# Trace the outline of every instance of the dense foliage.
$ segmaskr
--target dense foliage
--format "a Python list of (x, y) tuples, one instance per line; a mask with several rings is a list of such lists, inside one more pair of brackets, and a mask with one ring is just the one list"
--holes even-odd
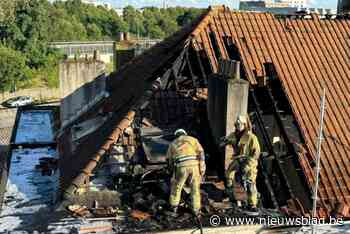
[(57, 51), (49, 48), (49, 42), (56, 41), (89, 40), (114, 40), (119, 32), (128, 31), (141, 37), (163, 38), (171, 34), (200, 14), (202, 10), (191, 8), (172, 8), (166, 9), (146, 8), (141, 11), (129, 6), (124, 9), (122, 18), (115, 11), (101, 6), (97, 7), (83, 3), (79, 0), (56, 1), (52, 4), (47, 0), (0, 0), (0, 91), (8, 91), (15, 87), (20, 88), (39, 86), (57, 87), (58, 83), (58, 62), (62, 55)]

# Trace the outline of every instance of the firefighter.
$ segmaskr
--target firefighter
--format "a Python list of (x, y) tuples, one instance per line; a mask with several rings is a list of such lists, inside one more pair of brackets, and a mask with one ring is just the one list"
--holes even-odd
[(231, 200), (235, 206), (236, 202), (234, 190), (235, 176), (237, 172), (240, 172), (241, 174), (243, 184), (247, 192), (248, 201), (248, 211), (258, 212), (257, 206), (258, 200), (258, 193), (256, 187), (256, 182), (258, 161), (260, 154), (260, 146), (257, 137), (251, 130), (248, 124), (248, 120), (246, 116), (240, 115), (237, 120), (235, 124), (235, 130), (227, 137), (222, 138), (220, 145), (223, 146), (228, 145), (232, 145), (234, 151), (233, 160), (226, 171), (227, 189), (228, 194)]
[(206, 168), (205, 162), (204, 151), (199, 141), (195, 138), (187, 135), (186, 131), (182, 129), (179, 129), (174, 132), (176, 138), (170, 145), (167, 152), (168, 166), (172, 172), (171, 189), (169, 201), (171, 207), (171, 211), (176, 215), (181, 196), (182, 189), (187, 181), (191, 188), (191, 206), (193, 213), (199, 217), (201, 206), (200, 185), (202, 177), (204, 177)]

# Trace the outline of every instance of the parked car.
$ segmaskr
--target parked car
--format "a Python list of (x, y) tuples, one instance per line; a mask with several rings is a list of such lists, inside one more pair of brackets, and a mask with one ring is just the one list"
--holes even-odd
[(33, 98), (29, 96), (19, 96), (17, 97), (11, 98), (2, 103), (2, 105), (9, 108), (13, 107), (17, 107), (29, 105), (33, 103)]

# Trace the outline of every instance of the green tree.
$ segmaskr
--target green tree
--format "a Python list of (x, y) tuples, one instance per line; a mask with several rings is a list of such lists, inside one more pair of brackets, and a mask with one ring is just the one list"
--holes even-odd
[(0, 44), (0, 90), (3, 91), (8, 91), (12, 89), (20, 82), (24, 80), (25, 80), (26, 66), (25, 64), (26, 62), (25, 56), (21, 53), (12, 49), (6, 47)]
[[(128, 32), (129, 30), (129, 26), (127, 22), (126, 22), (117, 15), (115, 13), (115, 15), (113, 14), (109, 20), (110, 22), (109, 24), (111, 28), (110, 31), (110, 35), (107, 34), (106, 36), (108, 36), (113, 39), (114, 38), (115, 38), (118, 32)], [(140, 25), (136, 27), (142, 27), (142, 22), (138, 22), (139, 24)], [(140, 33), (142, 33), (141, 31)]]
[(8, 24), (14, 21), (16, 17), (16, 9), (18, 5), (23, 4), (28, 4), (29, 2), (29, 0), (1, 0), (0, 3), (0, 25), (3, 24)]
[(203, 10), (201, 9), (190, 8), (190, 9), (182, 14), (178, 15), (176, 19), (178, 25), (180, 26), (184, 26), (190, 23), (195, 19), (201, 14)]
[[(143, 15), (137, 10), (133, 7), (132, 6), (128, 6), (124, 8), (123, 14), (123, 18), (125, 21), (129, 26), (129, 31), (135, 34), (145, 36), (146, 34), (147, 36), (146, 31), (143, 25), (144, 20), (145, 20)], [(150, 20), (152, 19), (148, 19), (146, 20)]]
[(150, 25), (148, 28), (148, 32), (150, 37), (153, 38), (164, 38), (166, 35), (164, 31), (157, 25)]
[(1, 0), (0, 3), (0, 23), (6, 23), (13, 20), (15, 16), (15, 8), (16, 2), (12, 0)]
[(0, 88), (8, 90), (14, 82), (20, 87), (29, 87), (43, 85), (54, 87), (58, 87), (58, 62), (62, 55), (56, 51), (49, 48), (49, 43), (53, 41), (94, 40), (113, 40), (119, 32), (124, 32), (128, 31), (135, 35), (146, 36), (154, 38), (163, 38), (172, 34), (181, 27), (190, 22), (203, 11), (199, 9), (175, 7), (177, 8), (160, 9), (153, 7), (145, 8), (142, 12), (130, 6), (124, 8), (123, 17), (119, 17), (117, 13), (104, 7), (96, 7), (90, 4), (85, 4), (80, 0), (54, 1), (53, 3), (46, 0), (0, 0), (0, 43), (1, 47)]
[(102, 33), (100, 27), (99, 28), (96, 24), (92, 23), (86, 26), (87, 34), (89, 38), (94, 38), (96, 40), (100, 40), (102, 37)]
[(42, 68), (41, 73), (43, 76), (42, 78), (46, 86), (50, 87), (51, 88), (57, 88), (59, 85), (59, 61), (63, 58), (63, 54), (62, 54), (58, 52), (54, 51), (47, 56), (47, 61), (44, 67)]
[(87, 34), (86, 29), (83, 24), (78, 21), (75, 17), (71, 17), (73, 18), (67, 19), (61, 18), (56, 20), (55, 23), (50, 30), (49, 30), (52, 36), (51, 37), (51, 41), (65, 41), (82, 40), (86, 40), (87, 38)]
[(32, 67), (38, 68), (45, 63), (45, 55), (47, 51), (48, 32), (49, 24), (48, 9), (50, 5), (46, 0), (32, 0), (28, 2), (24, 1), (18, 1), (16, 5), (15, 20), (11, 24), (7, 25), (2, 36), (3, 41), (7, 45), (26, 54), (28, 59), (27, 64)]
[(179, 28), (176, 21), (172, 19), (169, 17), (165, 17), (159, 21), (160, 28), (164, 31), (165, 35), (170, 35), (176, 32)]

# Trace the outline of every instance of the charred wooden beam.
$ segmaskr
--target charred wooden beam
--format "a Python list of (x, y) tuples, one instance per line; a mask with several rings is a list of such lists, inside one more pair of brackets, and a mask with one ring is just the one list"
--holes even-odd
[(186, 61), (189, 69), (193, 84), (194, 87), (197, 87), (198, 86), (196, 76), (194, 74), (193, 70), (189, 57), (189, 52), (187, 49), (186, 54)]
[[(263, 140), (268, 149), (270, 155), (274, 155), (274, 152), (273, 147), (269, 139), (269, 137), (264, 127), (263, 118), (262, 120), (261, 111), (258, 102), (253, 89), (251, 89), (250, 92), (256, 111), (255, 113), (257, 118), (256, 118), (261, 132), (263, 136)], [(273, 190), (273, 186), (271, 185), (270, 180), (266, 172), (265, 173), (265, 169), (260, 163), (260, 167), (262, 175), (263, 175), (265, 184), (269, 192), (271, 201), (272, 201), (274, 207), (277, 208), (279, 207), (275, 194)]]
[(280, 113), (277, 106), (277, 103), (273, 96), (270, 88), (268, 88), (266, 89), (269, 99), (271, 100), (269, 100), (271, 104), (272, 110), (278, 125), (278, 126), (285, 141), (289, 152), (295, 155), (297, 155), (297, 153), (295, 149), (290, 141), (289, 137), (284, 126)]
[[(287, 147), (289, 153), (284, 157), (280, 157), (276, 160), (280, 163), (280, 159), (281, 160), (285, 159), (291, 155), (296, 156), (298, 155), (298, 153), (293, 145), (290, 140), (286, 130), (283, 123), (281, 116), (278, 110), (277, 103), (272, 94), (271, 89), (267, 88), (266, 88), (272, 109), (276, 120)], [(284, 170), (282, 170), (284, 176), (286, 180), (288, 187), (290, 190), (290, 192), (293, 196), (303, 200), (303, 204), (307, 206), (311, 205), (309, 199), (310, 195), (306, 189), (295, 191), (295, 186), (291, 186), (291, 184), (287, 181), (288, 177), (284, 172)], [(293, 183), (298, 184), (301, 188), (307, 188), (307, 186), (306, 181), (302, 180), (300, 177), (305, 178), (306, 178), (302, 171), (299, 171), (297, 175), (299, 176), (299, 178), (295, 178), (298, 179)], [(298, 197), (296, 193), (300, 194), (299, 195)]]
[(275, 194), (273, 190), (273, 186), (271, 185), (269, 177), (265, 170), (265, 168), (260, 164), (259, 163), (259, 168), (260, 172), (262, 175), (263, 176), (265, 185), (269, 193), (271, 202), (272, 202), (274, 208), (279, 208), (279, 205), (276, 199), (276, 198)]
[(195, 55), (197, 59), (198, 65), (199, 63), (200, 70), (204, 80), (204, 84), (207, 85), (208, 83), (208, 78), (206, 72), (205, 74), (205, 70), (202, 62), (198, 51), (195, 51)]
[(262, 111), (258, 102), (254, 89), (250, 89), (250, 94), (252, 98), (253, 104), (256, 110), (255, 114), (256, 114), (259, 127), (260, 127), (262, 133), (263, 139), (270, 154), (274, 156), (274, 152), (272, 144), (270, 140), (269, 141), (269, 136), (264, 127), (264, 123), (261, 115)]
[(278, 166), (282, 174), (283, 178), (286, 183), (288, 189), (288, 193), (292, 196), (290, 197), (294, 197), (293, 191), (288, 181), (288, 179), (284, 172), (283, 173), (283, 168), (279, 160), (280, 159), (276, 157), (276, 153), (274, 152), (272, 144), (266, 131), (264, 127), (264, 123), (260, 113), (262, 113), (259, 107), (259, 104), (256, 97), (254, 93), (254, 91), (252, 91), (252, 95), (254, 104), (257, 109), (257, 111), (258, 123), (261, 124), (261, 131), (263, 132), (263, 136), (266, 141), (264, 142), (266, 143), (270, 153), (275, 156)]

